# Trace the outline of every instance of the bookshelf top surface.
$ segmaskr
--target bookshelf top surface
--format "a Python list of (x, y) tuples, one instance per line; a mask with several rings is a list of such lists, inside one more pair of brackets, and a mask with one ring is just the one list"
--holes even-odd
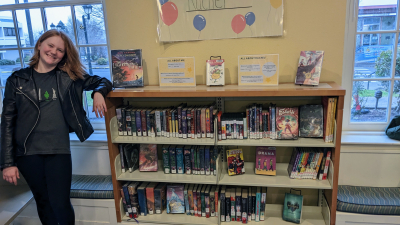
[(317, 86), (300, 86), (293, 83), (282, 83), (277, 86), (246, 86), (230, 85), (209, 87), (204, 85), (198, 85), (195, 87), (170, 87), (148, 86), (140, 88), (119, 88), (112, 91), (108, 94), (108, 97), (251, 97), (274, 96), (345, 96), (345, 89), (334, 82), (328, 82), (326, 83), (321, 83)]

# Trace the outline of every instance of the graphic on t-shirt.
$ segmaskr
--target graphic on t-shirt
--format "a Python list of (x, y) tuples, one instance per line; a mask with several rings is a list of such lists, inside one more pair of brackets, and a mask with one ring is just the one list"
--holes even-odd
[[(50, 101), (49, 96), (50, 98), (50, 95), (48, 91), (46, 90), (43, 95), (44, 99), (45, 100), (42, 100), (42, 93), (41, 95), (42, 91), (40, 87), (39, 89), (39, 100), (40, 102), (43, 101)], [(56, 93), (55, 89), (52, 88), (53, 92), (53, 95), (51, 100), (53, 100), (53, 101), (57, 99)]]

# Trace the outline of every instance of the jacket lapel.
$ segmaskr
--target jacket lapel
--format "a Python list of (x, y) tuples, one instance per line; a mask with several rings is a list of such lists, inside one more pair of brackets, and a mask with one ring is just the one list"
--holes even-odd
[(35, 103), (37, 107), (39, 107), (39, 103), (38, 98), (36, 87), (33, 77), (33, 69), (27, 69), (20, 73), (16, 74), (16, 76), (21, 78), (23, 79), (20, 79), (16, 88), (26, 95), (29, 99)]
[(68, 74), (60, 70), (57, 70), (56, 74), (58, 75), (56, 76), (59, 93), (60, 99), (62, 101), (64, 101), (65, 95), (69, 88), (72, 83), (73, 80), (70, 78)]

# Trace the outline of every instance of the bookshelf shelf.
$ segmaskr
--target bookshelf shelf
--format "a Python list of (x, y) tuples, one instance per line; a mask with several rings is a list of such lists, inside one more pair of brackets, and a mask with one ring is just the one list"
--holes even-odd
[(141, 172), (138, 170), (136, 170), (131, 173), (128, 171), (122, 174), (119, 154), (115, 161), (115, 169), (117, 177), (117, 180), (122, 181), (134, 181), (157, 182), (165, 182), (186, 183), (209, 184), (217, 185), (217, 176), (211, 175), (208, 176), (204, 175), (197, 175), (175, 174), (165, 174), (163, 170), (163, 165), (161, 160), (159, 160), (158, 165), (158, 172)]
[[(198, 85), (192, 88), (163, 88), (156, 86), (147, 86), (142, 88), (128, 89), (117, 89), (109, 93), (106, 98), (107, 112), (105, 116), (111, 171), (113, 182), (117, 220), (121, 224), (132, 224), (125, 215), (121, 202), (120, 190), (124, 181), (170, 182), (175, 183), (195, 183), (219, 185), (258, 186), (284, 188), (319, 189), (319, 197), (324, 196), (327, 201), (316, 206), (304, 206), (302, 224), (325, 225), (334, 225), (336, 216), (339, 160), (340, 154), (343, 113), (345, 90), (334, 82), (321, 83), (318, 87), (297, 86), (292, 83), (283, 83), (273, 87), (241, 87), (237, 85), (226, 85), (222, 87), (208, 87), (204, 85)], [(214, 138), (194, 139), (184, 139), (180, 138), (119, 136), (117, 127), (116, 108), (128, 101), (135, 107), (166, 107), (165, 102), (184, 101), (193, 105), (197, 102), (211, 101), (222, 102), (218, 109), (224, 112), (236, 112), (242, 109), (246, 101), (264, 102), (269, 101), (285, 105), (318, 104), (318, 99), (324, 96), (337, 97), (334, 137), (334, 143), (325, 143), (322, 139), (300, 138), (296, 140), (276, 140), (266, 139), (228, 140), (218, 141)], [(164, 174), (161, 162), (157, 172), (141, 172), (137, 171), (121, 173), (118, 143), (133, 143), (177, 145), (257, 146), (296, 147), (315, 147), (330, 148), (332, 152), (328, 179), (322, 181), (305, 179), (301, 180), (290, 179), (287, 170), (288, 163), (277, 163), (277, 176), (271, 176), (255, 175), (254, 168), (255, 162), (245, 161), (246, 174), (236, 176), (228, 176), (226, 168), (226, 162), (222, 162), (221, 154), (217, 164), (218, 176), (175, 174)], [(179, 214), (168, 215), (165, 213), (138, 217), (140, 223), (167, 224), (192, 224), (196, 225), (211, 224), (225, 224), (217, 218), (201, 218)], [(281, 219), (283, 205), (267, 205), (266, 212), (266, 220), (256, 224), (268, 224), (287, 225), (292, 224)], [(298, 97), (302, 98), (300, 102), (295, 101)], [(250, 222), (251, 225), (257, 222)]]
[(278, 146), (289, 147), (333, 147), (336, 145), (333, 143), (325, 143), (322, 138), (300, 138), (297, 140), (283, 140), (261, 139), (231, 139), (227, 140), (217, 141), (216, 145), (235, 146), (273, 146), (280, 147)]
[(331, 185), (329, 180), (323, 180), (295, 179), (290, 179), (287, 171), (288, 163), (276, 163), (277, 172), (277, 176), (267, 176), (255, 174), (255, 163), (249, 162), (245, 162), (245, 174), (233, 176), (229, 176), (227, 172), (226, 166), (221, 170), (221, 174), (220, 179), (218, 183), (220, 185), (241, 185), (246, 184), (246, 186), (255, 186), (278, 187), (305, 188), (318, 189), (332, 189), (332, 185)]

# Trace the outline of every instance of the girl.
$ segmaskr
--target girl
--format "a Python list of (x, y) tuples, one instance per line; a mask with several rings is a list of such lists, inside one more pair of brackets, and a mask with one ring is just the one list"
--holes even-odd
[(0, 167), (3, 172), (3, 179), (16, 185), (20, 172), (26, 180), (35, 198), (39, 217), (43, 224), (75, 224), (74, 211), (70, 202), (70, 193), (72, 170), (70, 147), (69, 132), (75, 132), (82, 143), (93, 133), (93, 129), (86, 115), (82, 103), (82, 92), (93, 90), (93, 111), (102, 118), (106, 110), (104, 98), (112, 88), (112, 83), (105, 78), (87, 75), (80, 61), (77, 50), (72, 42), (65, 33), (55, 30), (49, 30), (41, 36), (35, 46), (34, 55), (30, 60), (29, 67), (15, 72), (7, 79), (4, 96), (1, 120), (1, 136)]

